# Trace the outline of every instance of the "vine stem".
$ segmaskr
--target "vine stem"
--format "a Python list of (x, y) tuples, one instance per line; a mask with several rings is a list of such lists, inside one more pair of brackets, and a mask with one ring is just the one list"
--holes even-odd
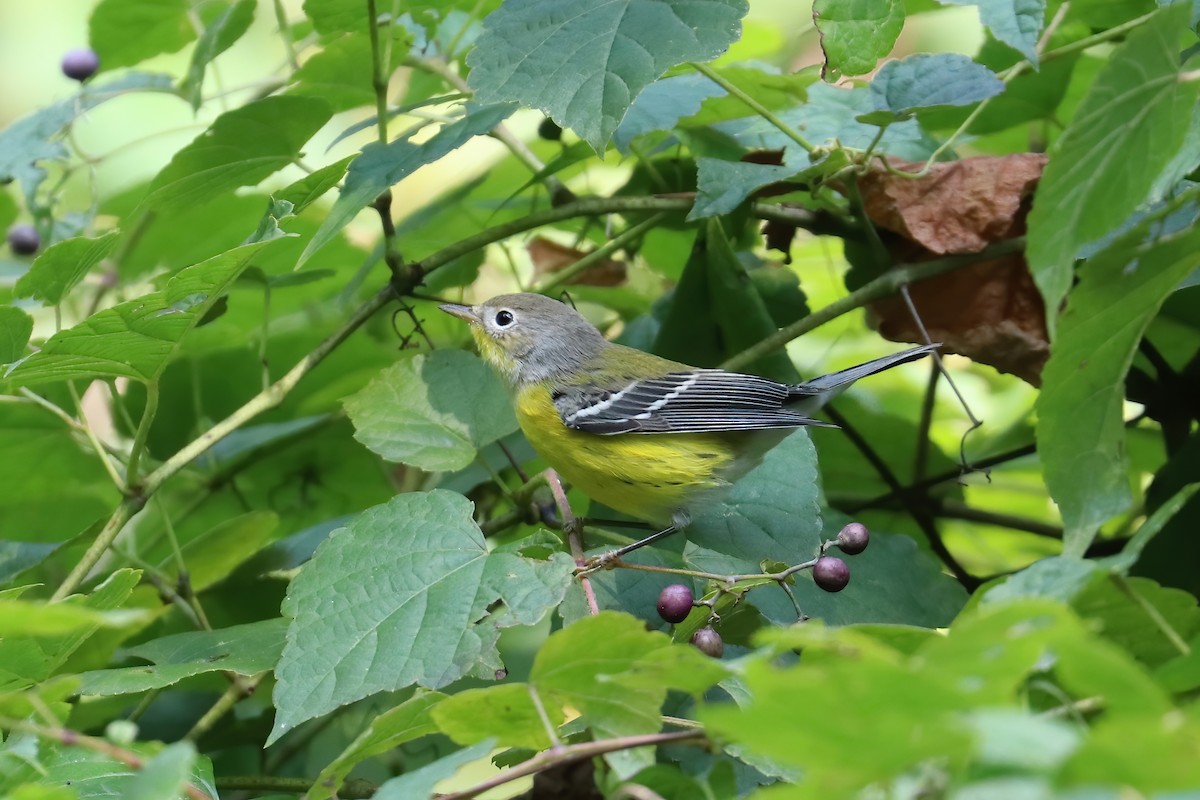
[(367, 0), (369, 41), (372, 57), (372, 85), (375, 96), (377, 119), (378, 140), (383, 144), (387, 144), (388, 138), (387, 94), (388, 84), (379, 41), (378, 24), (378, 14), (376, 0)]
[(806, 151), (811, 154), (817, 149), (815, 145), (802, 136), (794, 127), (788, 124), (754, 98), (718, 73), (707, 64), (698, 62), (692, 62), (691, 66), (727, 91), (732, 96), (736, 97)]
[(793, 340), (853, 310), (897, 293), (901, 288), (971, 264), (1023, 251), (1025, 237), (1016, 237), (993, 245), (976, 254), (955, 255), (924, 262), (898, 265), (851, 293), (767, 337), (725, 361), (721, 368), (732, 370), (742, 368), (783, 347)]
[(159, 387), (156, 379), (146, 383), (146, 402), (130, 453), (126, 471), (126, 482), (131, 488), (138, 484), (138, 468), (141, 457), (145, 451), (150, 428), (156, 416), (159, 398)]
[(542, 771), (548, 768), (605, 754), (640, 747), (674, 743), (705, 738), (705, 734), (698, 730), (684, 731), (615, 738), (564, 746), (545, 751), (497, 776), (465, 790), (439, 795), (440, 800), (467, 800), (501, 785)]
[[(78, 746), (98, 753), (123, 764), (135, 770), (141, 770), (146, 762), (141, 756), (104, 739), (83, 734), (67, 728), (45, 725), (0, 716), (0, 728), (26, 733), (69, 746)], [(191, 800), (213, 800), (209, 794), (191, 782), (186, 782), (182, 788)]]
[(299, 69), (295, 48), (290, 29), (288, 25), (286, 12), (284, 8), (282, 0), (273, 0), (274, 12), (279, 29), (280, 37), (283, 43), (289, 64), (293, 71)]

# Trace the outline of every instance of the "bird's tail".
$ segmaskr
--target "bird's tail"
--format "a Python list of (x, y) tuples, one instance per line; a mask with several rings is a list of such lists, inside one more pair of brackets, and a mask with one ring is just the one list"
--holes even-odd
[(801, 398), (825, 395), (845, 387), (859, 379), (926, 356), (941, 347), (940, 342), (914, 348), (872, 360), (849, 368), (822, 376), (797, 384), (789, 386), (789, 398)]

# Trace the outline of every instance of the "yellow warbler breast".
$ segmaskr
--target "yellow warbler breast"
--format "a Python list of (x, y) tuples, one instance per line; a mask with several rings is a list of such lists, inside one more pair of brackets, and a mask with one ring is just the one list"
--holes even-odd
[(532, 446), (571, 484), (595, 500), (623, 513), (664, 526), (671, 523), (674, 513), (728, 486), (723, 476), (736, 459), (729, 441), (721, 434), (633, 434), (606, 436), (576, 431), (564, 425), (546, 387), (534, 385), (523, 388), (516, 397), (515, 409), (518, 422)]

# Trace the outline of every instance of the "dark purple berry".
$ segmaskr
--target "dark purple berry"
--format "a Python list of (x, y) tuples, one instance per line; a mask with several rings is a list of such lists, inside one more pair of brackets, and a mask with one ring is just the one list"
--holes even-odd
[(869, 532), (865, 526), (857, 522), (850, 522), (838, 534), (836, 542), (839, 548), (847, 555), (856, 555), (864, 551), (869, 543)]
[(702, 652), (707, 655), (714, 658), (719, 658), (722, 656), (724, 649), (723, 641), (719, 634), (711, 627), (706, 627), (696, 631), (691, 638), (691, 643)]
[(844, 561), (837, 557), (821, 556), (813, 567), (813, 577), (816, 584), (827, 592), (839, 592), (848, 585), (850, 578), (850, 572)]
[(78, 81), (85, 81), (94, 75), (99, 67), (99, 56), (89, 48), (77, 48), (67, 52), (62, 59), (61, 68), (64, 75)]
[(7, 232), (7, 241), (13, 253), (20, 255), (30, 255), (38, 251), (41, 245), (40, 235), (32, 225), (21, 223), (11, 225)]
[(557, 141), (561, 139), (562, 133), (562, 129), (551, 117), (546, 117), (540, 123), (537, 130), (539, 137), (545, 140), (552, 141)]
[(678, 623), (686, 619), (690, 612), (694, 601), (694, 596), (691, 588), (683, 584), (672, 584), (664, 588), (660, 594), (657, 606), (658, 613), (664, 620), (670, 623)]

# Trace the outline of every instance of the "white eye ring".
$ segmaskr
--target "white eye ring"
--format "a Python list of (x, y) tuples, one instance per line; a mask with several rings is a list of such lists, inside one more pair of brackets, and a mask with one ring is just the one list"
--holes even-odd
[(502, 327), (509, 327), (515, 320), (515, 318), (511, 311), (503, 309), (496, 313), (494, 320), (497, 326)]

